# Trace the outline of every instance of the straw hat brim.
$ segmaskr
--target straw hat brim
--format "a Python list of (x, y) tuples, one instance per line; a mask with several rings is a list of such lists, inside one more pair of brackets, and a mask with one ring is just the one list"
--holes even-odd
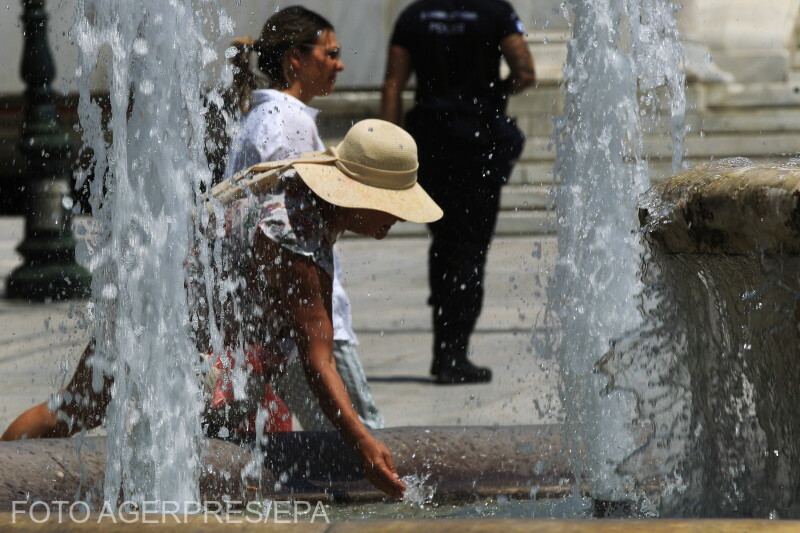
[(435, 221), (443, 217), (443, 211), (417, 182), (410, 188), (398, 190), (379, 188), (363, 184), (347, 176), (335, 166), (323, 164), (294, 162), (292, 166), (307, 186), (321, 198), (330, 203), (342, 207), (372, 209), (389, 213), (407, 221), (418, 223), (426, 223)]

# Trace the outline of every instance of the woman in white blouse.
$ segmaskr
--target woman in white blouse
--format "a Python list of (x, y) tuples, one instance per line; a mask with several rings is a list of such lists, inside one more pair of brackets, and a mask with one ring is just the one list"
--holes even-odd
[[(257, 41), (238, 39), (232, 44), (240, 51), (232, 60), (237, 68), (234, 80), (235, 97), (243, 114), (239, 130), (230, 147), (224, 173), (225, 179), (248, 167), (263, 162), (297, 158), (301, 153), (325, 150), (316, 125), (318, 110), (308, 105), (315, 97), (328, 95), (333, 91), (338, 72), (344, 70), (340, 47), (332, 26), (326, 19), (314, 12), (299, 6), (291, 6), (276, 13), (267, 20)], [(354, 348), (358, 342), (352, 327), (350, 303), (341, 281), (341, 267), (338, 255), (334, 249), (333, 310), (334, 338), (334, 354), (337, 367), (356, 411), (364, 424), (371, 429), (384, 428), (384, 420), (375, 404), (361, 364)], [(302, 370), (297, 366), (289, 369), (289, 378), (276, 386), (276, 391), (306, 430), (329, 430), (333, 428), (308, 388)], [(255, 89), (257, 81), (251, 61), (256, 56), (258, 69), (269, 81), (269, 89)]]

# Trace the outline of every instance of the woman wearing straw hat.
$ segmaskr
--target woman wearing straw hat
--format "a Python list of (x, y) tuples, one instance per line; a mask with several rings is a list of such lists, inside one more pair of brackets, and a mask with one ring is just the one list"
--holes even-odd
[[(334, 363), (332, 310), (333, 244), (345, 230), (382, 240), (398, 219), (424, 223), (441, 219), (442, 211), (416, 182), (418, 165), (415, 141), (404, 130), (390, 123), (373, 119), (356, 123), (339, 145), (322, 152), (303, 153), (298, 159), (259, 164), (215, 187), (207, 208), (214, 213), (212, 232), (221, 239), (220, 263), (213, 266), (229, 291), (220, 316), (230, 353), (244, 353), (250, 372), (249, 382), (281, 381), (281, 371), (296, 356), (323, 411), (360, 459), (368, 479), (386, 494), (399, 499), (405, 489), (395, 470), (389, 450), (371, 435), (353, 408)], [(107, 405), (111, 383), (107, 380), (100, 393), (93, 390), (91, 368), (84, 360), (92, 352), (89, 347), (63, 397), (86, 398), (81, 402), (66, 402), (56, 411), (50, 411), (45, 403), (33, 408), (14, 421), (3, 436), (3, 440), (42, 437), (62, 437), (99, 425)], [(224, 402), (215, 405), (213, 392), (205, 420), (214, 427), (239, 424), (237, 407)], [(236, 362), (225, 354), (217, 368), (235, 368)], [(225, 387), (225, 372), (213, 386), (216, 392)], [(226, 309), (235, 311), (236, 321), (226, 315)]]
[[(371, 436), (356, 412), (337, 370), (333, 355), (333, 331), (331, 297), (333, 282), (333, 243), (345, 230), (382, 240), (397, 220), (425, 222), (441, 218), (441, 210), (416, 182), (416, 146), (411, 136), (398, 127), (380, 120), (365, 120), (354, 125), (340, 144), (325, 151), (303, 154), (297, 159), (255, 165), (242, 174), (215, 187), (210, 205), (224, 230), (215, 233), (224, 235), (222, 260), (227, 286), (235, 287), (228, 298), (240, 310), (249, 310), (228, 337), (243, 340), (249, 350), (252, 340), (261, 338), (274, 339), (258, 356), (261, 361), (274, 360), (277, 352), (289, 360), (277, 366), (300, 364), (309, 385), (326, 416), (361, 458), (367, 475), (375, 485), (394, 497), (402, 494), (402, 484), (398, 481), (388, 450)], [(290, 361), (295, 347), (298, 363)], [(246, 280), (242, 283), (230, 283), (230, 279)], [(283, 376), (272, 381), (279, 384)]]
[[(330, 94), (334, 89), (337, 73), (343, 70), (340, 47), (332, 26), (324, 17), (301, 6), (290, 6), (275, 13), (266, 21), (258, 40), (238, 39), (232, 43), (238, 50), (232, 60), (235, 70), (231, 99), (243, 116), (239, 133), (230, 148), (223, 176), (229, 177), (255, 164), (282, 159), (293, 159), (303, 152), (325, 150), (315, 122), (318, 111), (309, 105), (314, 98)], [(359, 342), (353, 330), (349, 300), (342, 284), (342, 274), (338, 256), (334, 249), (333, 317), (334, 323), (334, 355), (337, 367), (360, 418), (371, 429), (384, 428), (384, 420), (373, 399), (370, 388), (355, 348)], [(305, 430), (328, 430), (333, 429), (309, 390), (302, 373), (290, 367), (290, 378), (278, 385), (278, 393)], [(269, 89), (257, 89), (256, 71), (266, 76)]]

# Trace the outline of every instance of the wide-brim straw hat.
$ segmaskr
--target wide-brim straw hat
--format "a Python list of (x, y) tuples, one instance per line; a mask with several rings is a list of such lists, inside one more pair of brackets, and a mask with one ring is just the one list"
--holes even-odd
[(352, 126), (341, 143), (322, 152), (303, 153), (298, 159), (261, 163), (218, 185), (212, 191), (212, 195), (223, 204), (244, 196), (247, 189), (254, 191), (269, 188), (281, 172), (293, 168), (308, 187), (321, 198), (330, 203), (341, 207), (371, 209), (386, 212), (408, 221), (420, 223), (434, 222), (443, 216), (442, 210), (417, 182), (418, 161), (416, 144), (412, 137), (400, 127), (382, 120), (366, 119)]

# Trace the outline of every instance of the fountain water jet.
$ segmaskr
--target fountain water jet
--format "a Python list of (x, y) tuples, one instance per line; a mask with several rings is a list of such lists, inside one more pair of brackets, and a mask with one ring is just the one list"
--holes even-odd
[[(558, 258), (548, 295), (549, 320), (553, 320), (553, 337), (545, 340), (543, 350), (558, 359), (562, 378), (562, 403), (565, 408), (565, 431), (576, 449), (585, 446), (593, 497), (612, 500), (625, 499), (631, 480), (618, 475), (617, 467), (636, 447), (631, 425), (633, 402), (617, 390), (603, 396), (604, 380), (595, 373), (595, 366), (612, 339), (639, 325), (642, 317), (638, 302), (643, 289), (638, 272), (642, 250), (636, 234), (636, 201), (649, 185), (648, 166), (643, 149), (645, 129), (640, 115), (657, 107), (657, 89), (665, 84), (669, 92), (673, 139), (673, 165), (677, 168), (681, 159), (685, 100), (680, 48), (671, 3), (665, 0), (576, 0), (571, 3), (574, 14), (574, 29), (565, 70), (566, 99), (564, 113), (556, 118), (553, 140), (556, 150), (555, 174), (560, 181), (556, 191), (558, 242)], [(584, 471), (580, 458), (574, 471)]]
[[(187, 323), (190, 314), (186, 296), (184, 263), (192, 242), (192, 213), (203, 184), (210, 183), (211, 176), (205, 157), (205, 105), (201, 91), (207, 84), (203, 68), (216, 58), (213, 44), (206, 39), (207, 28), (227, 23), (212, 1), (190, 0), (130, 2), (117, 0), (99, 2), (87, 0), (79, 2), (73, 32), (81, 53), (77, 73), (80, 95), (79, 111), (86, 147), (94, 151), (94, 180), (92, 184), (92, 206), (99, 229), (98, 244), (87, 259), (93, 273), (94, 333), (96, 344), (94, 388), (99, 391), (103, 375), (113, 377), (112, 399), (107, 411), (108, 453), (105, 481), (105, 500), (114, 503), (121, 491), (128, 501), (198, 501), (201, 396), (197, 378), (199, 364)], [(111, 110), (109, 144), (104, 137), (101, 109), (90, 93), (91, 74), (104, 59), (107, 63)]]

